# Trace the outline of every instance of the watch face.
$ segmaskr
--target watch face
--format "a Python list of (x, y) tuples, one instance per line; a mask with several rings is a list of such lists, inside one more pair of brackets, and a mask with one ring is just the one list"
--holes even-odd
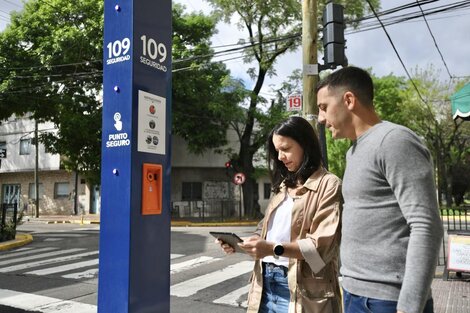
[(276, 245), (274, 249), (274, 254), (278, 256), (281, 256), (284, 252), (284, 247), (281, 245)]

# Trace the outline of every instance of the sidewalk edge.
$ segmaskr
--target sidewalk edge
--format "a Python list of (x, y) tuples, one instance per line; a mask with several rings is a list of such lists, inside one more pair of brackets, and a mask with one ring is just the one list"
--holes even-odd
[(16, 234), (15, 239), (15, 240), (8, 241), (0, 243), (0, 251), (4, 251), (23, 246), (33, 241), (33, 239), (32, 235), (28, 234)]

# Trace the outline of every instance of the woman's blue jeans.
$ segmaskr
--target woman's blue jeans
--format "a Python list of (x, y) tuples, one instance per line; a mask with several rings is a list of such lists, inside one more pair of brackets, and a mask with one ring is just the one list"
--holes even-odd
[(290, 295), (287, 277), (287, 268), (270, 263), (263, 263), (263, 290), (259, 313), (287, 313), (290, 299)]
[[(359, 296), (350, 293), (343, 288), (343, 295), (344, 313), (397, 313), (397, 301), (393, 301), (376, 299)], [(433, 313), (433, 300), (431, 297), (426, 303), (423, 313)]]

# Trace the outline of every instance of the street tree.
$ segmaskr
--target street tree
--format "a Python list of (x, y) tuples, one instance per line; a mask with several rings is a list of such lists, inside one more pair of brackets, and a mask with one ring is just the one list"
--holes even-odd
[(448, 81), (440, 81), (438, 72), (430, 65), (427, 69), (415, 69), (413, 73), (414, 85), (408, 80), (407, 95), (401, 108), (403, 113), (407, 118), (405, 125), (411, 128), (424, 139), (433, 156), (436, 168), (439, 202), (450, 206), (454, 203), (452, 197), (453, 192), (453, 183), (462, 180), (455, 168), (466, 168), (469, 154), (470, 154), (470, 123), (459, 119), (453, 121), (451, 111), (450, 96), (460, 88), (464, 82)]
[(84, 0), (73, 2), (58, 0), (45, 1), (30, 1), (25, 3), (22, 12), (12, 13), (11, 23), (0, 36), (0, 119), (7, 118), (13, 114), (21, 117), (30, 112), (32, 118), (39, 122), (52, 121), (58, 131), (40, 133), (40, 139), (51, 153), (60, 153), (63, 157), (63, 164), (67, 170), (84, 173), (92, 183), (98, 181), (101, 129), (101, 110), (100, 95), (102, 80), (102, 37), (103, 3), (95, 0)]
[[(256, 216), (260, 214), (255, 193), (257, 187), (253, 159), (259, 149), (265, 144), (267, 130), (259, 126), (267, 115), (265, 107), (269, 104), (260, 94), (266, 78), (276, 74), (275, 68), (276, 60), (282, 55), (298, 48), (301, 42), (300, 37), (302, 26), (301, 15), (302, 17), (301, 2), (296, 0), (208, 0), (214, 8), (216, 13), (226, 22), (230, 23), (233, 19), (238, 20), (237, 24), (239, 28), (246, 31), (247, 40), (241, 39), (238, 43), (249, 46), (244, 50), (244, 60), (248, 65), (247, 71), (254, 83), (247, 99), (243, 102), (244, 108), (243, 126), (240, 130), (240, 147), (233, 163), (248, 177), (243, 185), (243, 198), (246, 215)], [(345, 4), (345, 15), (349, 21), (356, 20), (364, 15), (366, 11), (367, 4), (361, 1), (339, 1)], [(318, 24), (321, 25), (321, 13), (326, 1), (318, 1)], [(373, 5), (377, 8), (379, 0), (372, 0)]]
[(237, 120), (241, 113), (238, 104), (245, 96), (246, 92), (239, 81), (231, 78), (229, 72), (223, 63), (212, 61), (213, 51), (211, 47), (210, 37), (215, 33), (217, 20), (212, 16), (206, 16), (200, 13), (185, 14), (183, 6), (175, 4), (173, 8), (173, 60), (174, 58), (172, 105), (174, 132), (185, 140), (191, 152), (199, 154), (210, 148), (218, 148), (227, 144), (226, 131), (230, 123)]

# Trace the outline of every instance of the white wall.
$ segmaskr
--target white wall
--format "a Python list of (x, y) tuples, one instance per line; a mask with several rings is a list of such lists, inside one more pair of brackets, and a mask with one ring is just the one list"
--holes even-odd
[[(1, 160), (1, 164), (0, 173), (4, 173), (22, 171), (20, 172), (34, 170), (35, 166), (35, 153), (36, 153), (34, 144), (31, 144), (30, 149), (30, 153), (27, 155), (20, 155), (20, 140), (23, 139), (34, 138), (34, 130), (35, 128), (34, 121), (27, 118), (18, 118), (13, 117), (5, 121), (2, 121), (0, 125), (0, 142), (6, 142), (7, 157)], [(41, 143), (39, 146), (39, 170), (58, 170), (60, 165), (60, 156), (46, 153), (44, 147)], [(49, 122), (50, 123), (42, 123), (38, 125), (39, 132), (54, 131), (54, 124)]]

